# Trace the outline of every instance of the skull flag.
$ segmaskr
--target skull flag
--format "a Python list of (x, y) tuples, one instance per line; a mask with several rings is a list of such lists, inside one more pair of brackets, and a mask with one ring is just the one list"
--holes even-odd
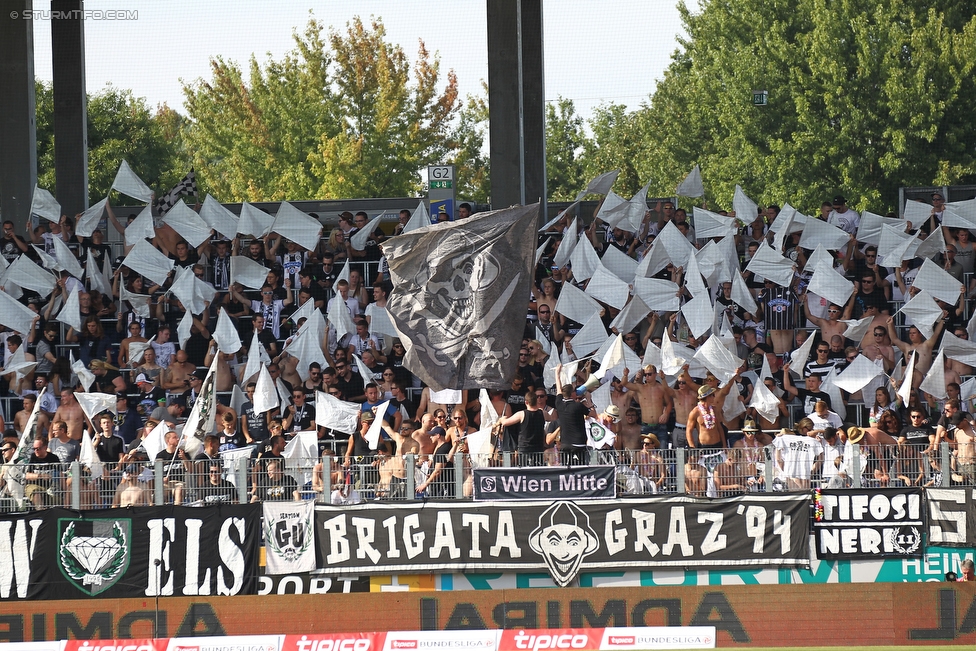
[(387, 308), (397, 328), (408, 339), (404, 365), (434, 389), (508, 388), (517, 364), (534, 265), (535, 239), (527, 235), (535, 232), (539, 215), (539, 203), (527, 206), (515, 206), (453, 223), (432, 225), (395, 237), (383, 245), (394, 286)]

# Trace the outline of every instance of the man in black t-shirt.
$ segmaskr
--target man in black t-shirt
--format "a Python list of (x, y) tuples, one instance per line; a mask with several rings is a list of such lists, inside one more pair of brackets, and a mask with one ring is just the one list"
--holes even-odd
[(268, 501), (301, 501), (301, 497), (297, 483), (293, 478), (282, 471), (283, 461), (277, 459), (267, 462), (267, 473), (260, 478), (258, 489), (251, 502)]
[(233, 503), (237, 503), (237, 489), (232, 483), (223, 478), (221, 467), (218, 463), (209, 464), (207, 481), (197, 491), (200, 501), (204, 504)]
[(557, 411), (560, 430), (559, 449), (567, 465), (587, 465), (586, 453), (587, 437), (585, 429), (584, 419), (591, 411), (595, 411), (592, 404), (586, 406), (577, 398), (572, 384), (564, 385), (561, 380), (561, 374), (562, 364), (558, 364), (555, 370), (557, 395), (554, 409)]
[(800, 409), (795, 411), (794, 418), (798, 420), (815, 411), (816, 402), (823, 400), (827, 405), (828, 409), (834, 411), (829, 395), (821, 390), (821, 377), (814, 374), (808, 375), (805, 380), (806, 388), (798, 388), (793, 385), (790, 373), (790, 364), (783, 364), (783, 389), (792, 397), (799, 398), (802, 403)]
[(56, 492), (60, 485), (58, 474), (60, 458), (48, 449), (48, 440), (43, 437), (38, 437), (33, 441), (31, 454), (25, 476), (27, 482), (25, 496), (32, 501), (35, 507), (50, 506), (55, 504)]
[(909, 414), (909, 422), (901, 431), (898, 438), (899, 443), (911, 445), (918, 453), (931, 446), (935, 437), (935, 432), (932, 426), (926, 423), (926, 416), (923, 410), (918, 407), (911, 407)]
[(256, 386), (256, 382), (249, 382), (246, 387), (246, 392), (248, 401), (244, 403), (241, 408), (241, 429), (245, 435), (247, 444), (267, 440), (270, 436), (269, 424), (268, 419), (271, 412), (266, 412), (259, 414), (255, 413), (253, 402), (253, 396)]

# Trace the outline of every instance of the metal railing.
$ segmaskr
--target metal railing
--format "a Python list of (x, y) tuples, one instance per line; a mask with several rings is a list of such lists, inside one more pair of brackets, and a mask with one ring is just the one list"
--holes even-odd
[(87, 509), (170, 504), (197, 506), (219, 503), (245, 503), (264, 499), (305, 500), (342, 504), (376, 500), (472, 499), (475, 467), (560, 467), (566, 464), (614, 466), (618, 497), (664, 494), (704, 497), (725, 497), (754, 492), (800, 492), (818, 488), (851, 488), (976, 486), (976, 462), (944, 442), (933, 450), (926, 444), (828, 446), (823, 453), (796, 459), (774, 445), (756, 448), (641, 450), (589, 450), (580, 458), (568, 459), (551, 449), (534, 455), (509, 452), (487, 455), (456, 454), (449, 458), (430, 455), (385, 455), (355, 459), (348, 466), (328, 452), (320, 460), (244, 459), (168, 463), (160, 457), (154, 464), (122, 467), (106, 464), (89, 468), (81, 464), (0, 465), (0, 511), (8, 512), (60, 507)]

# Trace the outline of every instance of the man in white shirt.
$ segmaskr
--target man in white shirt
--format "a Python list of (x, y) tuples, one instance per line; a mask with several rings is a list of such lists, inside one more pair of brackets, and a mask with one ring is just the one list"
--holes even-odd
[(833, 209), (828, 217), (828, 223), (840, 227), (846, 232), (852, 234), (856, 234), (859, 224), (860, 216), (856, 211), (850, 210), (847, 206), (846, 200), (843, 196), (839, 195), (834, 197), (832, 203)]

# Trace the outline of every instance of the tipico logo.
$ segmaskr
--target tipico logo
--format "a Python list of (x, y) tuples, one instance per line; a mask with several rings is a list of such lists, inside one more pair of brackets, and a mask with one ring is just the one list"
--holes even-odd
[(112, 587), (127, 571), (131, 555), (131, 521), (126, 519), (60, 519), (58, 523), (59, 541), (58, 555), (61, 571), (78, 589), (90, 596), (94, 596)]

